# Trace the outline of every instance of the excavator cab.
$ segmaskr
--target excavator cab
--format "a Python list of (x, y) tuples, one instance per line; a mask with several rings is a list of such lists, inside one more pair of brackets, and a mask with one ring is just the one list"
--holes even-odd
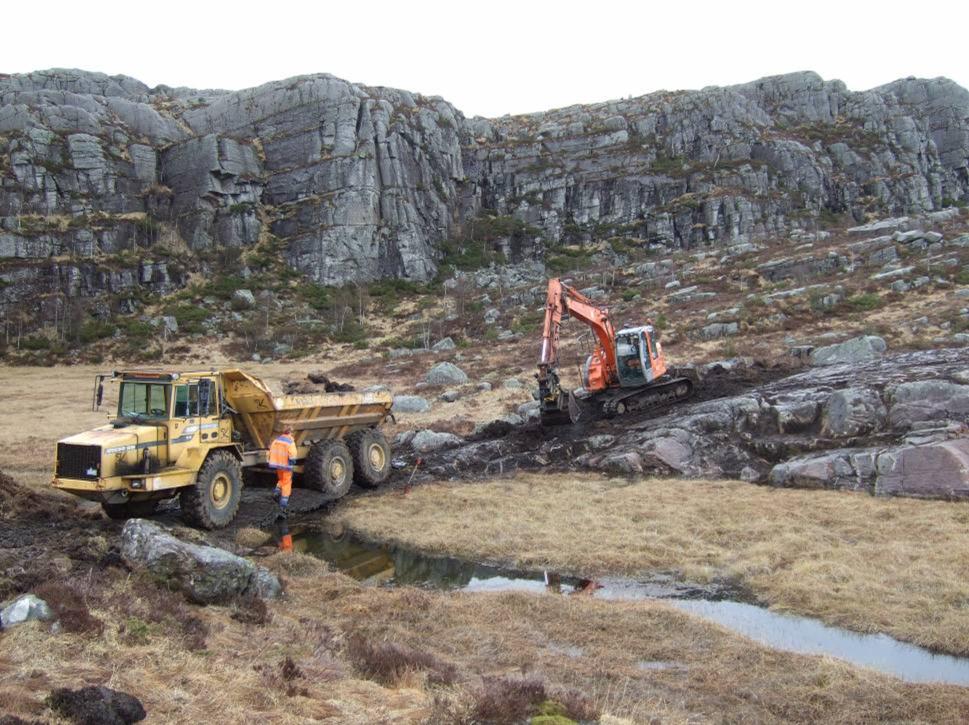
[(620, 386), (632, 388), (639, 387), (649, 384), (666, 373), (666, 367), (660, 346), (653, 336), (653, 329), (649, 326), (621, 329), (616, 335), (616, 355)]

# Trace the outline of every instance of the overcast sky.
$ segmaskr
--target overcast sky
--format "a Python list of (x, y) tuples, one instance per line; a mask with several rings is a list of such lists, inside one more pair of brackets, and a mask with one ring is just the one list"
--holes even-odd
[(744, 82), (768, 75), (811, 69), (828, 79), (840, 78), (853, 90), (867, 89), (904, 76), (946, 76), (969, 88), (969, 4), (965, 0), (904, 2), (809, 1), (633, 2), (590, 0), (581, 3), (492, 0), (463, 2), (357, 0), (353, 2), (219, 2), (168, 0), (160, 3), (15, 0), (4, 4), (0, 72), (13, 73), (55, 67), (71, 67), (132, 76), (150, 85), (238, 89), (296, 75), (323, 72), (364, 84), (391, 86), (445, 98), (469, 116), (527, 112), (643, 94), (662, 89), (688, 89)]

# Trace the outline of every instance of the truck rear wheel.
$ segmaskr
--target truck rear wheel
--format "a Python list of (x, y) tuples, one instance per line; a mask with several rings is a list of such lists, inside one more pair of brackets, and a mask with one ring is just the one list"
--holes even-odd
[(242, 470), (240, 462), (228, 452), (216, 451), (208, 457), (198, 472), (195, 484), (182, 490), (180, 497), (180, 504), (183, 518), (188, 523), (208, 530), (223, 528), (231, 523), (239, 509), (242, 487)]
[(154, 514), (159, 504), (159, 500), (136, 500), (118, 504), (106, 503), (101, 504), (102, 509), (109, 518), (115, 520), (123, 520), (131, 518), (138, 518), (150, 516)]
[(367, 429), (352, 433), (347, 438), (348, 447), (353, 457), (354, 467), (354, 480), (360, 485), (366, 487), (376, 487), (388, 478), (391, 467), (391, 448), (385, 436), (379, 431), (372, 429)]
[(346, 445), (341, 441), (317, 441), (312, 445), (304, 462), (303, 478), (306, 486), (324, 493), (328, 500), (335, 500), (345, 495), (351, 486), (354, 474), (353, 459)]

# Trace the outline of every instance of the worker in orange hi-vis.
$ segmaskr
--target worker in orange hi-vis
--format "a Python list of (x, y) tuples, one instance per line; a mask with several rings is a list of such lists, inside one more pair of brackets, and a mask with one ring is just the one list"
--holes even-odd
[(288, 425), (283, 428), (282, 434), (275, 438), (270, 446), (268, 458), (269, 466), (277, 471), (277, 484), (273, 496), (278, 503), (282, 513), (286, 514), (292, 487), (293, 465), (298, 454), (292, 434), (292, 428)]

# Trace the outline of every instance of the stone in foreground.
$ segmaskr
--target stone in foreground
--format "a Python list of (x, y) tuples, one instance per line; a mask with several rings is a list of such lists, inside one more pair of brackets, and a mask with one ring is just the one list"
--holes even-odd
[(55, 618), (50, 608), (45, 601), (32, 594), (23, 594), (5, 606), (0, 611), (0, 630), (29, 621), (51, 621)]
[(134, 569), (145, 570), (162, 583), (185, 594), (189, 600), (199, 604), (226, 603), (240, 596), (277, 597), (281, 591), (280, 582), (275, 576), (250, 561), (219, 548), (188, 543), (180, 540), (155, 523), (139, 519), (130, 519), (122, 530), (121, 555), (126, 564)]

